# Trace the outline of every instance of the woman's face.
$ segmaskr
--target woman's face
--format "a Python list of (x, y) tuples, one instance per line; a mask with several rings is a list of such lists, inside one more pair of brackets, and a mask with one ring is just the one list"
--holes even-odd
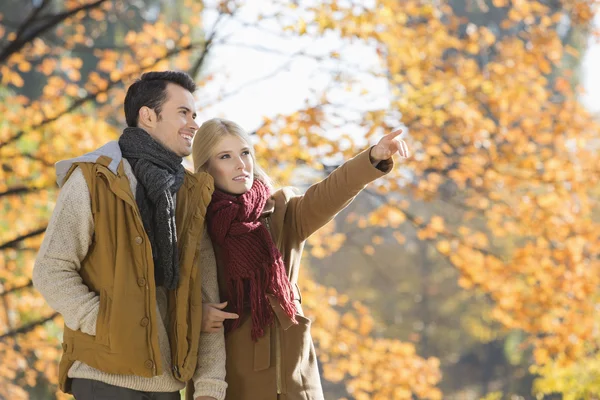
[(237, 195), (243, 194), (251, 188), (253, 184), (254, 170), (254, 162), (249, 145), (237, 136), (227, 134), (224, 136), (216, 146), (214, 152), (208, 162), (207, 172), (214, 178), (215, 186), (222, 191), (232, 194)]

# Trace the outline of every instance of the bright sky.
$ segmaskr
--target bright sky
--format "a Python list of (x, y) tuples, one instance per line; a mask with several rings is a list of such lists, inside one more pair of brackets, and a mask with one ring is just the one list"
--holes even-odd
[[(358, 73), (360, 84), (352, 91), (334, 91), (327, 88), (331, 75), (327, 72), (350, 70), (354, 76), (357, 71), (378, 70), (377, 58), (373, 50), (363, 45), (354, 45), (342, 51), (342, 62), (319, 62), (313, 57), (297, 56), (290, 59), (290, 55), (300, 51), (314, 55), (325, 54), (338, 49), (340, 41), (333, 35), (317, 41), (306, 37), (284, 37), (277, 31), (277, 26), (265, 21), (260, 29), (242, 25), (238, 20), (246, 21), (250, 24), (254, 21), (260, 6), (268, 6), (268, 2), (247, 2), (254, 7), (244, 6), (244, 11), (236, 16), (236, 21), (229, 21), (219, 29), (222, 37), (227, 36), (228, 45), (216, 45), (209, 60), (207, 72), (218, 72), (219, 78), (209, 84), (204, 92), (213, 94), (208, 98), (198, 98), (200, 110), (198, 120), (201, 121), (218, 116), (234, 120), (250, 131), (259, 126), (263, 115), (272, 116), (278, 113), (290, 113), (304, 106), (306, 99), (314, 99), (314, 93), (327, 92), (329, 98), (353, 109), (361, 110), (386, 107), (387, 89), (385, 79), (376, 79), (365, 73)], [(587, 93), (581, 97), (583, 102), (591, 111), (600, 111), (600, 51), (600, 45), (590, 38), (590, 47), (583, 59), (582, 78)], [(224, 99), (215, 102), (217, 91), (224, 88), (226, 94)], [(208, 28), (214, 21), (214, 15), (205, 15)], [(600, 13), (595, 21), (600, 28)], [(361, 93), (361, 88), (368, 89), (368, 94)]]
[[(583, 60), (582, 72), (584, 85), (586, 93), (582, 98), (582, 102), (587, 106), (589, 110), (596, 112), (600, 112), (600, 74), (598, 73), (600, 70), (600, 44), (598, 40), (591, 38), (590, 37), (588, 50)], [(600, 13), (595, 16), (595, 24), (597, 29), (600, 29)]]
[[(385, 80), (373, 78), (368, 72), (379, 68), (374, 50), (363, 45), (353, 45), (350, 49), (342, 51), (343, 61), (330, 62), (318, 61), (315, 56), (326, 55), (335, 50), (339, 50), (340, 42), (333, 34), (317, 41), (307, 37), (281, 37), (279, 25), (274, 22), (264, 21), (260, 29), (242, 25), (237, 20), (247, 21), (250, 25), (255, 20), (258, 9), (245, 6), (243, 13), (236, 16), (236, 21), (231, 21), (220, 28), (220, 37), (227, 36), (228, 45), (215, 45), (206, 73), (218, 72), (219, 78), (208, 85), (204, 93), (215, 94), (219, 87), (233, 92), (220, 101), (215, 101), (216, 96), (206, 99), (198, 99), (199, 121), (219, 116), (234, 120), (250, 131), (259, 126), (263, 115), (271, 116), (290, 113), (303, 107), (307, 99), (315, 99), (314, 93), (327, 92), (329, 100), (357, 110), (386, 107), (387, 89)], [(350, 92), (326, 89), (331, 79), (331, 71), (358, 73), (362, 82)], [(252, 4), (268, 6), (268, 2), (248, 2)], [(215, 16), (207, 15), (208, 27)], [(364, 87), (370, 91), (366, 95), (359, 92)], [(309, 55), (289, 57), (300, 52)]]

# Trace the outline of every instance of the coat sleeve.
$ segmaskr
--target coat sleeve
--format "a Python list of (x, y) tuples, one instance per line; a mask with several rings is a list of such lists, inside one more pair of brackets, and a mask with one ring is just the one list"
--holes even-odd
[(99, 296), (84, 283), (79, 273), (82, 260), (86, 257), (93, 238), (94, 226), (89, 191), (81, 169), (77, 168), (73, 172), (61, 190), (56, 205), (49, 223), (33, 269), (33, 283), (35, 287), (42, 295), (51, 307), (61, 314), (67, 327), (73, 330), (79, 330), (90, 335), (96, 335), (96, 322), (99, 309)]
[(325, 179), (311, 186), (304, 195), (291, 198), (287, 207), (284, 226), (292, 228), (300, 241), (306, 240), (313, 233), (333, 219), (337, 213), (344, 209), (368, 183), (388, 173), (393, 167), (393, 160), (391, 159), (380, 162), (375, 168), (369, 158), (371, 147), (346, 162), (335, 170)]
[[(198, 355), (198, 361), (196, 369), (192, 379), (194, 395), (193, 398), (201, 396), (207, 396), (212, 397), (218, 400), (224, 400), (227, 386), (225, 379), (226, 371), (226, 356), (224, 332), (222, 328), (219, 332), (213, 333), (201, 332)], [(199, 256), (202, 290), (203, 303), (220, 303), (216, 266), (214, 260), (214, 256), (205, 258)], [(210, 240), (206, 234), (203, 240)]]

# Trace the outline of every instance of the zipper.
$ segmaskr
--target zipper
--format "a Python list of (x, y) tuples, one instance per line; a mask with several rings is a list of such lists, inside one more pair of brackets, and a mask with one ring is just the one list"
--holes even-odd
[[(153, 362), (153, 376), (157, 376), (157, 368), (156, 359), (153, 347), (150, 343), (150, 350), (151, 358)], [(152, 343), (151, 337), (152, 339), (153, 330), (152, 328), (153, 324), (149, 324), (148, 332), (149, 336), (149, 342)], [(148, 265), (147, 254), (144, 250), (144, 257), (145, 265)], [(145, 246), (150, 246), (149, 240), (146, 234), (146, 239), (144, 242)], [(151, 317), (150, 303), (147, 307), (148, 316)], [(146, 267), (146, 276), (150, 276), (149, 275), (148, 267)], [(146, 293), (147, 296), (150, 296), (149, 290), (147, 290)], [(140, 221), (141, 223), (141, 215), (138, 213)], [(142, 228), (143, 228), (143, 221), (141, 224)], [(156, 287), (155, 289), (155, 298), (156, 296)], [(142, 229), (142, 232), (145, 233), (144, 229)], [(156, 303), (155, 306), (156, 308)]]
[(269, 233), (272, 237), (272, 233), (269, 221), (269, 217), (265, 217), (264, 220), (268, 230)]
[(276, 374), (277, 394), (282, 394), (281, 368), (281, 345), (280, 330), (277, 321), (274, 325), (275, 332), (276, 362)]
[[(133, 207), (134, 213), (138, 220), (138, 229), (141, 233), (139, 234), (144, 237), (144, 243), (145, 247), (150, 246), (150, 243), (148, 235), (146, 234), (141, 215), (137, 207)], [(154, 353), (152, 345), (150, 344), (150, 356), (153, 363), (153, 376), (157, 376), (157, 367), (155, 353)], [(147, 266), (145, 271), (147, 277), (149, 276), (148, 265), (147, 251), (143, 251), (144, 263)], [(150, 322), (148, 329), (148, 342), (152, 343), (152, 325)], [(146, 281), (146, 296), (150, 296), (148, 278)], [(148, 305), (146, 309), (147, 310), (147, 314), (150, 318), (151, 314), (150, 305)], [(150, 252), (152, 256), (152, 251), (151, 246)], [(156, 295), (156, 286), (155, 288), (155, 297)], [(156, 307), (156, 301), (155, 304)]]
[[(176, 320), (175, 329), (175, 336), (173, 340), (174, 344), (174, 351), (171, 352), (173, 366), (172, 368), (176, 379), (181, 380), (182, 376), (179, 369), (179, 357), (178, 338), (180, 331), (179, 327), (180, 325)], [(188, 190), (192, 193), (188, 195), (188, 201), (192, 204), (196, 204), (196, 199), (198, 198), (197, 193), (191, 192), (196, 188), (192, 186)], [(177, 303), (178, 291), (179, 284), (174, 290), (175, 303)], [(196, 217), (192, 219), (192, 224), (197, 223)], [(189, 231), (191, 227), (188, 224), (187, 229)], [(189, 303), (188, 306), (188, 314), (189, 312)], [(175, 197), (175, 205), (177, 199)], [(174, 317), (177, 319), (177, 316)], [(195, 262), (195, 256), (194, 259)]]

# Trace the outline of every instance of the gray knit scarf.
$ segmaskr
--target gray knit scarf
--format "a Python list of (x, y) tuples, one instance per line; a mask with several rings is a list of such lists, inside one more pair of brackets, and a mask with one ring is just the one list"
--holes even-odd
[(127, 127), (118, 141), (124, 158), (128, 160), (138, 181), (136, 192), (136, 201), (141, 215), (145, 230), (150, 240), (153, 255), (156, 286), (164, 286), (168, 289), (176, 289), (179, 278), (177, 239), (175, 216), (175, 207), (173, 196), (183, 184), (185, 172), (182, 162), (182, 158), (164, 147), (150, 136), (145, 130), (135, 127)]

